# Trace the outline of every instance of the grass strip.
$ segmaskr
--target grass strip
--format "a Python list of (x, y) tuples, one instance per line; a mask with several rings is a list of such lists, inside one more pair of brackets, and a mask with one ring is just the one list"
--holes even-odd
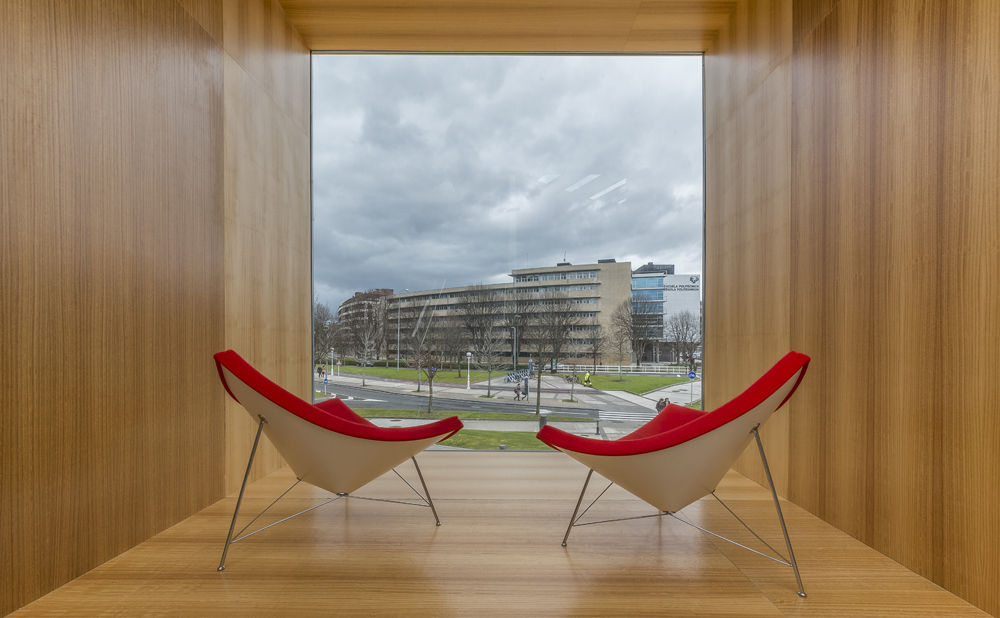
[(463, 429), (447, 440), (439, 443), (443, 445), (467, 449), (488, 450), (501, 450), (499, 445), (504, 445), (504, 450), (550, 450), (548, 446), (538, 440), (535, 436), (535, 432), (513, 432)]
[[(614, 390), (625, 391), (639, 395), (675, 384), (684, 383), (688, 381), (687, 377), (666, 376), (623, 375), (621, 382), (616, 374), (591, 374), (591, 382), (593, 387), (602, 390)], [(577, 373), (578, 377), (582, 380), (584, 374)]]

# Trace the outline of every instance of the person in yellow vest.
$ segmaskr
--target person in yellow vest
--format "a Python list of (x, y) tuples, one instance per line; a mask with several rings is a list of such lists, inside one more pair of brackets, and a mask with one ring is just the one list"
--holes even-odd
[(592, 384), (589, 371), (587, 372), (586, 372), (582, 383), (586, 386), (592, 386)]

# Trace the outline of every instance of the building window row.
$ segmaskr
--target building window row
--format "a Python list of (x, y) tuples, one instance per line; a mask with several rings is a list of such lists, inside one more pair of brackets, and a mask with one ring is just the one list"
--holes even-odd
[(664, 279), (661, 277), (635, 277), (632, 281), (632, 286), (634, 289), (645, 288), (662, 288), (664, 284)]
[(534, 281), (580, 279), (588, 279), (597, 277), (597, 271), (573, 271), (571, 272), (565, 272), (547, 273), (524, 275), (518, 275), (514, 277), (515, 282), (529, 282)]
[(662, 301), (664, 298), (663, 290), (632, 290), (632, 297), (634, 301), (651, 301), (658, 300)]

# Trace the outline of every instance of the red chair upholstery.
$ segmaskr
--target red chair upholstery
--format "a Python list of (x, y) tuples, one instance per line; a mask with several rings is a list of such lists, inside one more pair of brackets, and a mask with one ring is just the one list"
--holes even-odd
[[(232, 534), (240, 504), (261, 432), (271, 441), (294, 472), (299, 482), (306, 482), (344, 497), (410, 458), (417, 467), (415, 455), (432, 445), (449, 437), (464, 426), (456, 416), (413, 427), (381, 428), (358, 415), (339, 399), (332, 399), (313, 405), (292, 394), (267, 378), (231, 349), (214, 355), (219, 375), (226, 390), (259, 423), (258, 430), (236, 507), (226, 548), (233, 542)], [(417, 466), (426, 497), (420, 496), (432, 510), (439, 526), (440, 522)], [(224, 568), (225, 552), (219, 570)]]
[[(701, 498), (714, 493), (716, 486), (751, 441), (756, 439), (766, 470), (767, 465), (757, 428), (789, 399), (803, 378), (810, 360), (808, 356), (791, 351), (742, 393), (713, 411), (703, 412), (671, 405), (637, 430), (616, 440), (608, 441), (576, 436), (547, 424), (537, 435), (539, 440), (590, 467), (587, 479), (595, 471), (658, 509), (663, 514), (673, 514)], [(570, 531), (578, 520), (575, 510), (563, 541), (564, 546)], [(786, 562), (799, 574), (788, 542), (790, 558)], [(775, 503), (784, 527), (775, 492)], [(800, 581), (800, 594), (804, 596)], [(583, 497), (582, 491), (577, 510)]]

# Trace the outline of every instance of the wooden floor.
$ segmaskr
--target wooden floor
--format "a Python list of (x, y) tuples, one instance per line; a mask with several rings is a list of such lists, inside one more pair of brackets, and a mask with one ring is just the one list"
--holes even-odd
[[(654, 518), (574, 528), (567, 549), (559, 545), (586, 471), (582, 466), (557, 453), (482, 453), (434, 451), (419, 456), (443, 525), (435, 528), (430, 509), (352, 499), (340, 500), (232, 545), (224, 573), (215, 571), (236, 498), (223, 500), (20, 610), (15, 615), (171, 614), (189, 616), (220, 614), (246, 615), (533, 616), (651, 616), (676, 615), (793, 616), (941, 616), (982, 615), (978, 610), (791, 504), (783, 506), (809, 598), (798, 598), (791, 569), (720, 542), (675, 520)], [(768, 492), (731, 471), (717, 493), (773, 546), (784, 548)], [(690, 519), (754, 546), (758, 544), (710, 497), (683, 510)], [(241, 521), (247, 521), (295, 479), (284, 469), (249, 486)], [(650, 514), (653, 509), (614, 486), (586, 516), (593, 519)], [(319, 502), (326, 493), (300, 485), (275, 507), (270, 522)], [(367, 485), (358, 495), (405, 498), (410, 490), (392, 474)], [(399, 471), (417, 484), (411, 464)], [(604, 487), (592, 483), (590, 496)]]

